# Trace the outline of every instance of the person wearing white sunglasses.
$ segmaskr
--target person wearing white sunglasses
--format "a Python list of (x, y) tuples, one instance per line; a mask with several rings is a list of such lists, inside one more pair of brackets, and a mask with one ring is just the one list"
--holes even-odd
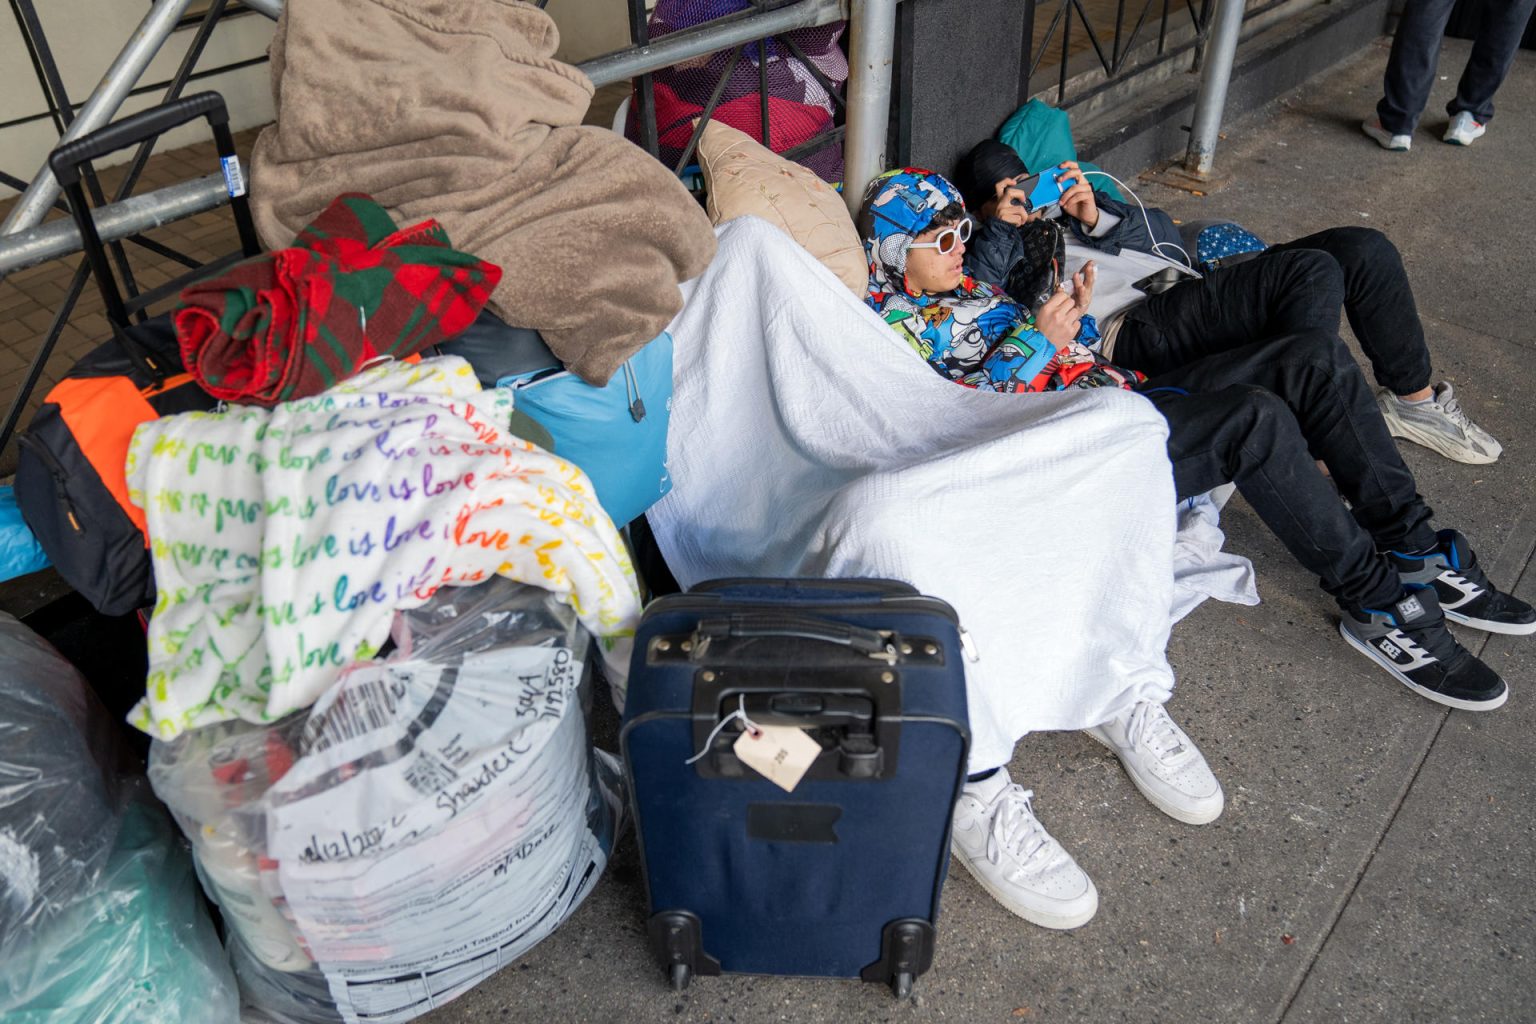
[[(1058, 288), (1033, 314), (992, 285), (966, 276), (962, 264), (971, 223), (953, 186), (936, 174), (911, 168), (877, 177), (867, 192), (859, 223), (872, 268), (867, 303), (942, 375), (977, 390), (1023, 393), (1078, 387), (1120, 388), (1140, 379), (1098, 358), (1080, 342), (1098, 335), (1087, 310), (1095, 281), (1092, 267), (1075, 276), (1071, 295)], [(1005, 764), (972, 758), (969, 777), (953, 814), (952, 849), (956, 858), (1006, 909), (1044, 928), (1069, 929), (1084, 925), (1097, 912), (1098, 892), (1090, 878), (1033, 815), (1032, 792), (1012, 782)], [(1121, 757), (1138, 788), (1164, 812), (1194, 825), (1216, 819), (1224, 805), (1224, 793), (1193, 741), (1171, 720), (1160, 701), (1146, 698), (1145, 680), (1165, 677), (1171, 670), (1127, 657), (1114, 671), (1095, 678), (1073, 703), (1097, 709), (1118, 708), (1113, 719), (1079, 722)], [(972, 703), (973, 724), (994, 707), (983, 698)], [(1003, 727), (1017, 741), (1016, 718)]]
[[(965, 276), (964, 258), (974, 222), (946, 194), (924, 192), (927, 177), (906, 172), (878, 177), (863, 211), (880, 240), (871, 244), (871, 292), (866, 301), (892, 325), (905, 330), (912, 347), (953, 379), (975, 386), (980, 371), (1010, 382), (999, 390), (1033, 390), (1068, 385), (1082, 375), (1102, 373), (1105, 363), (1080, 343), (1098, 337), (1095, 322), (1087, 312), (1097, 272), (1090, 262), (1074, 279), (1071, 294), (1061, 287), (1034, 311), (1019, 309), (1000, 289)], [(1018, 326), (1005, 343), (992, 344), (987, 337), (993, 324), (1011, 318)], [(916, 216), (923, 222), (920, 234), (898, 229)], [(931, 199), (932, 209), (916, 211), (913, 204)]]
[(920, 237), (933, 236), (931, 241), (915, 241), (907, 246), (909, 252), (913, 249), (934, 249), (941, 255), (951, 255), (955, 253), (956, 248), (970, 239), (973, 225), (972, 219), (967, 216), (952, 226), (931, 229)]

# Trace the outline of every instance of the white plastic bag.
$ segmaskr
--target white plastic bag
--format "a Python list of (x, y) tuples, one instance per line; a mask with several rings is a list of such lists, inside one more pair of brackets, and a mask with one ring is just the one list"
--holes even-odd
[(225, 908), (240, 941), (231, 951), (246, 1000), (272, 1019), (304, 1024), (407, 1021), (456, 996), (534, 946), (581, 902), (605, 867), (621, 802), (597, 785), (582, 702), (590, 641), (572, 612), (543, 591), (498, 579), (474, 588), (446, 588), (424, 607), (396, 616), (394, 655), (353, 668), (308, 711), (266, 727), (222, 722), (152, 746), (150, 777), (193, 840), (209, 894)]

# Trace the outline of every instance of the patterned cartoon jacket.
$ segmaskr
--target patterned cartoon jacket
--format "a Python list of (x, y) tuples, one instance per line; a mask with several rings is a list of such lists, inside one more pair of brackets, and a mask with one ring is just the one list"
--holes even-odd
[(876, 177), (866, 193), (859, 223), (870, 265), (870, 282), (866, 302), (936, 370), (966, 387), (1003, 392), (1036, 392), (1074, 387), (1134, 387), (1141, 375), (1106, 364), (1082, 343), (1098, 338), (1092, 316), (1084, 316), (1077, 343), (1060, 352), (1038, 329), (1031, 314), (994, 285), (966, 276), (954, 291), (934, 296), (910, 287), (905, 273), (907, 249), (943, 209), (964, 204), (956, 188), (938, 174), (916, 168), (906, 168)]

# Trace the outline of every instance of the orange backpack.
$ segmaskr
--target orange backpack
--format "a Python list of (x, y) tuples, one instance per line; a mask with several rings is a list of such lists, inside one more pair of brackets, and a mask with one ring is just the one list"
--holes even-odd
[(16, 494), (22, 514), (60, 575), (104, 615), (124, 614), (153, 603), (155, 593), (143, 510), (129, 500), (125, 469), (127, 451), (135, 427), (164, 415), (213, 408), (217, 402), (183, 372), (170, 316), (160, 316), (127, 329), (136, 360), (116, 338), (91, 351), (49, 393), (19, 443)]

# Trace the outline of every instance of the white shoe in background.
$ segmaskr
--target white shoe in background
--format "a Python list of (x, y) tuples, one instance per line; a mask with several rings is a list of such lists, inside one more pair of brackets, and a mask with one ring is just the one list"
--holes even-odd
[(1458, 145), (1467, 146), (1485, 133), (1486, 129), (1485, 125), (1476, 121), (1471, 113), (1466, 111), (1461, 111), (1453, 116), (1443, 137), (1444, 142)]
[(1408, 151), (1411, 147), (1412, 138), (1409, 134), (1394, 135), (1385, 130), (1378, 119), (1373, 117), (1362, 122), (1361, 127), (1362, 132), (1377, 142), (1381, 147), (1390, 151)]

